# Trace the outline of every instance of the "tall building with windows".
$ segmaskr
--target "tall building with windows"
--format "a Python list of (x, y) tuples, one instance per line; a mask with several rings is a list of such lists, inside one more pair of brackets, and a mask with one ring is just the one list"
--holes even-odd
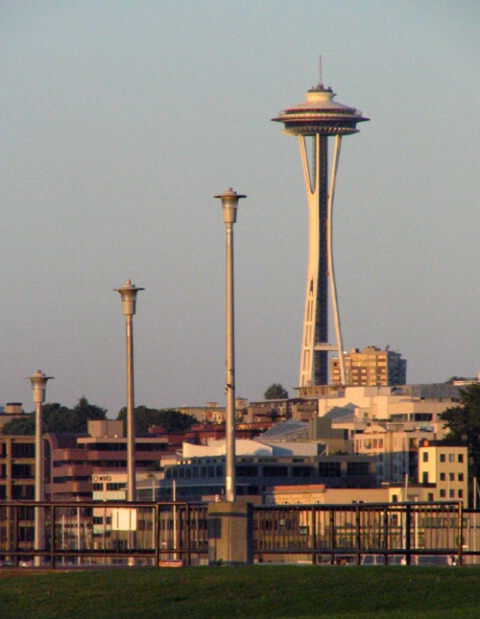
[[(353, 386), (381, 386), (406, 385), (406, 360), (401, 358), (401, 354), (388, 349), (382, 350), (374, 346), (369, 346), (361, 351), (353, 348), (349, 353), (344, 353), (345, 375), (346, 385)], [(330, 361), (330, 375), (332, 384), (342, 384), (339, 357), (333, 357)]]
[(35, 436), (14, 436), (0, 435), (0, 500), (33, 500), (35, 487)]

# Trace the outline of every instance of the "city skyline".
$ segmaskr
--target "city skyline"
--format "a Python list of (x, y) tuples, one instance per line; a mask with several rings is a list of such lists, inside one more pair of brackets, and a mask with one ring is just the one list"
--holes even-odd
[(317, 82), (318, 55), (323, 57), (323, 82), (373, 120), (342, 152), (336, 196), (334, 257), (345, 349), (373, 345), (399, 351), (408, 362), (408, 383), (443, 382), (453, 375), (476, 376), (480, 368), (480, 335), (476, 327), (479, 299), (475, 284), (480, 266), (478, 199), (479, 189), (480, 130), (477, 114), (480, 84), (476, 62), (480, 49), (477, 2), (348, 1), (340, 3), (298, 1), (294, 13), (286, 2), (228, 4), (219, 1), (166, 3), (21, 2), (5, 1), (0, 8), (3, 91), (2, 273), (0, 402), (22, 401), (26, 410), (34, 410), (25, 377), (39, 369), (54, 377), (46, 398), (72, 407), (82, 395), (114, 415), (126, 404), (123, 317), (113, 289), (129, 278), (145, 290), (138, 302), (135, 324), (136, 404), (160, 408), (224, 400), (224, 229), (214, 195), (231, 186), (250, 197), (241, 208), (235, 231), (236, 358), (236, 394), (256, 401), (272, 382), (282, 383), (292, 395), (298, 379), (298, 343), (301, 337), (307, 242), (305, 194), (297, 150), (269, 119)]

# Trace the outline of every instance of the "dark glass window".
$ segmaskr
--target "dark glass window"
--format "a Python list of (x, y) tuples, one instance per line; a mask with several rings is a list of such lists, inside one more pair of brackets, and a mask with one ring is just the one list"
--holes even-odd
[(366, 462), (347, 462), (347, 476), (369, 476), (369, 464)]
[(340, 477), (341, 473), (341, 466), (340, 462), (319, 462), (319, 477)]

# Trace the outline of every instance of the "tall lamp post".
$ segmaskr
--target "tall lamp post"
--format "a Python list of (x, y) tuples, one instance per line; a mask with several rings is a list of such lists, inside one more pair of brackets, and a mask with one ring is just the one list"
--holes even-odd
[(136, 489), (135, 450), (134, 396), (134, 372), (133, 349), (133, 316), (135, 313), (137, 292), (145, 289), (136, 287), (132, 284), (129, 278), (123, 287), (114, 289), (120, 293), (124, 313), (126, 320), (127, 373), (127, 500), (131, 502), (135, 501)]
[[(46, 376), (40, 369), (31, 376), (26, 378), (31, 381), (33, 400), (36, 406), (35, 441), (35, 502), (44, 502), (45, 496), (43, 450), (42, 431), (42, 405), (45, 401), (45, 397), (47, 381), (54, 377)], [(34, 542), (35, 550), (44, 550), (44, 526), (43, 509), (37, 507), (35, 510), (35, 523)], [(41, 556), (36, 556), (34, 561), (36, 566), (41, 565)]]
[(247, 197), (236, 193), (231, 187), (224, 193), (213, 197), (221, 199), (224, 222), (226, 226), (226, 479), (226, 501), (231, 502), (235, 501), (235, 384), (234, 334), (234, 299), (233, 238), (233, 225), (236, 221), (236, 217), (239, 199)]

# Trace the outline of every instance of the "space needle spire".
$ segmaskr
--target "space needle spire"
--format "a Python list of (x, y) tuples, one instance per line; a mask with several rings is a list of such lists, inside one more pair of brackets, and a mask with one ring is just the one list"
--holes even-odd
[[(340, 321), (333, 264), (332, 237), (332, 218), (335, 187), (342, 136), (357, 133), (356, 123), (369, 120), (358, 110), (334, 101), (335, 94), (330, 87), (326, 88), (322, 83), (321, 57), (318, 86), (309, 90), (303, 103), (285, 109), (273, 120), (285, 124), (285, 133), (299, 137), (309, 216), (309, 241), (306, 292), (300, 365), (299, 386), (328, 384), (328, 351), (337, 351), (342, 383), (346, 384)], [(332, 306), (336, 341), (334, 345), (328, 343), (329, 326), (328, 319), (329, 299)], [(333, 156), (329, 171), (328, 154), (328, 139), (331, 135), (334, 139)], [(313, 149), (310, 162), (307, 152), (307, 137), (312, 137)]]

